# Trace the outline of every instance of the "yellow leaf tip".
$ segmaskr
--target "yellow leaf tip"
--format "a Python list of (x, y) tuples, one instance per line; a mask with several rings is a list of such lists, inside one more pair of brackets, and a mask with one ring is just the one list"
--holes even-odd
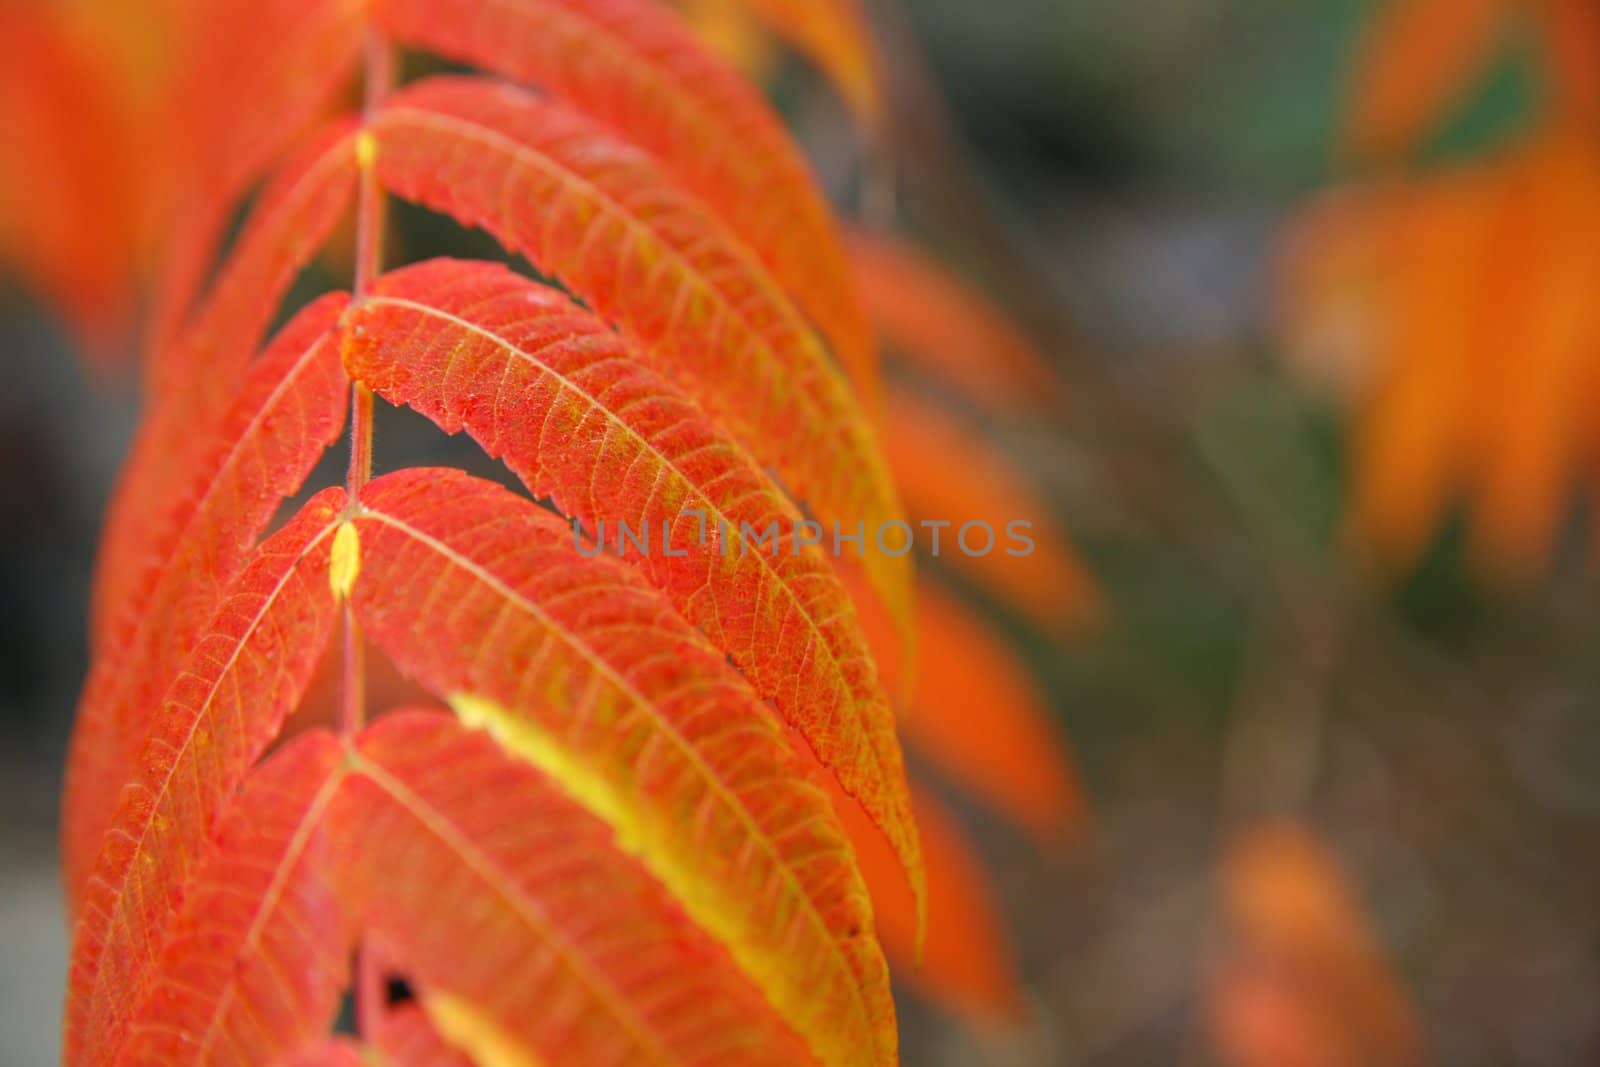
[(355, 157), (359, 167), (364, 171), (370, 171), (376, 163), (378, 152), (378, 145), (376, 137), (371, 131), (363, 129), (356, 135), (354, 147)]
[(357, 528), (352, 522), (346, 521), (341, 524), (335, 533), (329, 567), (330, 588), (336, 598), (346, 598), (358, 577), (360, 569), (360, 543)]

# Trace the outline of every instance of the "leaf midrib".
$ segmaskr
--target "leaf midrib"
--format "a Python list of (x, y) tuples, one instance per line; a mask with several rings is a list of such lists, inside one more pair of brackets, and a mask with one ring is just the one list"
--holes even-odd
[(675, 747), (727, 810), (732, 811), (751, 837), (768, 856), (795, 898), (803, 902), (808, 921), (834, 958), (859, 1009), (859, 1016), (868, 1034), (875, 1034), (874, 1021), (856, 976), (837, 939), (789, 863), (777, 851), (775, 842), (755, 821), (747, 806), (706, 762), (671, 721), (664, 717), (654, 702), (613, 668), (600, 652), (565, 626), (558, 624), (536, 604), (459, 551), (398, 518), (363, 504), (359, 513), (390, 526), (437, 554), (540, 622), (611, 681), (657, 724), (657, 728)]
[[(157, 806), (171, 795), (172, 781), (182, 760), (191, 750), (195, 734), (210, 711), (224, 680), (229, 677), (251, 639), (305, 559), (340, 524), (337, 519), (327, 523), (317, 535), (302, 547), (250, 619), (184, 730), (179, 744), (173, 746), (174, 754), (156, 789), (148, 791), (151, 800), (148, 813), (142, 818), (137, 836), (123, 832), (133, 846), (129, 860), (118, 873), (115, 886), (96, 875), (90, 881), (97, 880), (112, 893), (112, 907), (106, 910), (105, 934), (115, 925), (128, 898), (129, 876), (144, 852), (150, 831), (157, 821)], [(100, 970), (110, 938), (103, 938), (86, 965), (94, 976), (96, 992), (105, 993)], [(87, 1006), (83, 1026), (91, 1025), (94, 1015), (92, 1003)], [(80, 924), (87, 928), (87, 912)], [(108, 833), (116, 830), (114, 817)]]
[[(474, 139), (593, 197), (637, 239), (643, 237), (677, 267), (682, 277), (710, 296), (748, 339), (765, 353), (767, 366), (784, 367), (772, 343), (754, 326), (741, 308), (676, 246), (662, 238), (656, 230), (629, 210), (609, 192), (536, 147), (520, 142), (477, 120), (407, 102), (386, 107), (386, 114), (399, 116), (409, 113), (418, 124), (446, 129)], [(848, 414), (852, 406), (842, 377), (786, 297), (777, 291), (764, 266), (750, 254), (720, 219), (702, 209), (699, 220), (725, 237), (722, 250), (745, 268), (746, 275), (771, 304), (785, 313), (803, 348), (809, 349), (816, 374), (811, 380), (824, 382), (843, 411), (835, 414)], [(784, 376), (795, 387), (790, 392), (805, 408), (801, 425), (831, 427), (821, 416), (822, 407), (803, 374), (789, 373)], [(849, 437), (859, 437), (859, 428), (846, 417), (838, 425)], [(859, 454), (874, 455), (876, 448), (858, 449)]]

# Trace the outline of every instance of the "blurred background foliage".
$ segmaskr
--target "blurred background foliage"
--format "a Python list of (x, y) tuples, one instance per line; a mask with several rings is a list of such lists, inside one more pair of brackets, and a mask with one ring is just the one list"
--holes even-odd
[[(1327, 190), (1353, 181), (1403, 181), (1429, 206), (1435, 174), (1476, 173), (1516, 154), (1549, 118), (1553, 64), (1520, 7), (1417, 138), (1401, 151), (1353, 158), (1341, 151), (1373, 28), (1402, 4), (1442, 12), (1405, 62), (1421, 68), (1448, 52), (1479, 0), (870, 0), (890, 101), (884, 136), (870, 151), (810, 67), (738, 26), (724, 39), (767, 83), (840, 203), (878, 227), (895, 226), (1004, 309), (1059, 373), (1060, 401), (1046, 395), (1028, 411), (936, 386), (916, 387), (981, 429), (978, 437), (1048, 497), (1094, 589), (1092, 621), (1046, 628), (969, 575), (943, 575), (1026, 658), (1050, 704), (1084, 795), (1070, 847), (1049, 848), (942, 785), (998, 893), (1030, 1020), (1022, 1026), (969, 1025), (926, 1003), (904, 1009), (907, 1064), (1570, 1065), (1600, 1060), (1600, 638), (1594, 544), (1587, 514), (1594, 460), (1587, 452), (1563, 466), (1558, 520), (1532, 565), (1485, 567), (1466, 473), (1436, 478), (1416, 545), (1377, 560), (1362, 549), (1350, 502), (1362, 493), (1363, 382), (1383, 373), (1315, 350), (1309, 375), (1285, 307), (1289, 238)], [(136, 406), (134, 375), (114, 359), (74, 363), (71, 332), (20, 283), (0, 304), (0, 1061), (28, 1064), (52, 1059), (64, 947), (53, 883), (54, 792), (76, 687), (83, 674), (83, 622), (98, 517)], [(1465, 344), (1499, 310), (1515, 312), (1486, 285), (1471, 302), (1428, 304), (1425, 290), (1374, 272), (1375, 292), (1422, 293), (1413, 314), (1460, 327)], [(1514, 330), (1485, 362), (1446, 347), (1439, 381), (1456, 382), (1489, 364), (1514, 377), (1532, 365)], [(398, 420), (380, 446), (380, 462), (462, 461)], [(399, 240), (408, 256), (461, 247), (422, 215), (400, 214)], [(1538, 273), (1585, 236), (1558, 228), (1554, 246), (1526, 248), (1514, 271)], [(1600, 367), (1600, 324), (1556, 354), (1578, 368)], [(1600, 422), (1600, 375), (1571, 378)], [(1536, 405), (1518, 405), (1516, 430), (1556, 416)], [(1600, 266), (1577, 279), (1600, 309)], [(1393, 351), (1364, 334), (1369, 363)]]

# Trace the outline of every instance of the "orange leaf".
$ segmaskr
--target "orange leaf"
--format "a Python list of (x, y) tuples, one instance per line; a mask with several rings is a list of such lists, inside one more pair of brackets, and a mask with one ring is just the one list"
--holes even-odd
[(162, 949), (158, 970), (134, 1023), (125, 1061), (142, 1064), (234, 1062), (265, 1064), (314, 1045), (333, 1023), (349, 975), (348, 952), (354, 933), (334, 887), (324, 817), (344, 777), (344, 747), (329, 734), (320, 731), (302, 736), (252, 773), (223, 816), (207, 853), (182, 891), (182, 908)]
[(1345, 190), (1309, 210), (1296, 228), (1287, 262), (1285, 330), (1292, 360), (1318, 368), (1330, 356), (1355, 368), (1320, 375), (1354, 381), (1349, 397), (1360, 408), (1348, 534), (1360, 549), (1391, 568), (1405, 568), (1429, 542), (1445, 508), (1463, 497), (1471, 503), (1470, 541), (1477, 564), (1499, 579), (1526, 580), (1544, 566), (1593, 443), (1593, 343), (1600, 334), (1600, 317), (1590, 296), (1600, 269), (1600, 159), (1586, 131), (1552, 128), (1502, 158), (1413, 181)]
[(918, 594), (919, 666), (915, 697), (900, 719), (902, 738), (954, 782), (1028, 830), (1042, 846), (1059, 846), (1085, 817), (1082, 792), (1049, 705), (1037, 688), (1026, 663), (958, 601), (932, 583), (923, 583)]
[(951, 386), (995, 413), (1006, 414), (1048, 406), (1060, 394), (1060, 381), (1049, 357), (1018, 331), (987, 298), (933, 258), (890, 235), (858, 229), (849, 233), (848, 246), (854, 272), (870, 317), (885, 347), (895, 356)]
[(875, 133), (884, 122), (884, 104), (877, 51), (858, 0), (741, 0), (779, 35), (793, 43), (827, 74), (862, 126)]
[(960, 824), (925, 791), (915, 790), (914, 807), (923, 838), (929, 881), (927, 934), (919, 954), (915, 912), (893, 858), (872, 829), (848, 803), (839, 805), (839, 813), (847, 828), (873, 900), (877, 934), (902, 981), (981, 1029), (1016, 1024), (1026, 1013), (1022, 984), (988, 876)]
[(1555, 99), (1552, 106), (1568, 121), (1576, 120), (1591, 127), (1600, 116), (1600, 11), (1591, 0), (1541, 0), (1538, 5), (1539, 23), (1546, 51), (1549, 56)]
[(252, 368), (226, 416), (195, 452), (206, 458), (188, 471), (188, 497), (168, 512), (139, 582), (116, 608), (118, 622), (99, 647), (80, 704), (69, 754), (63, 816), (62, 846), (67, 897), (74, 905), (117, 804), (117, 793), (134, 769), (134, 758), (152, 723), (150, 717), (229, 584), (245, 565), (250, 549), (284, 498), (296, 492), (343, 425), (346, 385), (331, 327), (344, 304), (343, 297), (331, 296), (304, 309)]
[(650, 0), (378, 0), (374, 14), (378, 23), (399, 40), (548, 89), (654, 155), (666, 173), (718, 214), (823, 330), (871, 411), (878, 388), (874, 341), (850, 274), (833, 216), (809, 168), (772, 109), (745, 80), (708, 54), (666, 8)]
[(941, 523), (937, 544), (930, 533), (921, 540), (950, 570), (969, 578), (1043, 627), (1053, 629), (1090, 622), (1099, 612), (1098, 595), (1091, 578), (1071, 551), (1049, 505), (1016, 474), (1011, 464), (975, 431), (939, 407), (900, 389), (889, 395), (884, 438), (893, 471), (911, 514), (920, 524)]
[(97, 649), (142, 575), (142, 564), (153, 554), (175, 496), (183, 490), (212, 432), (208, 429), (226, 411), (250, 355), (254, 352), (294, 278), (315, 253), (350, 202), (356, 181), (353, 141), (345, 127), (323, 131), (277, 172), (244, 226), (235, 249), (192, 324), (165, 351), (153, 353), (147, 369), (154, 403), (138, 430), (130, 456), (119, 479), (104, 526), (91, 612), (91, 635)]
[[(66, 1041), (68, 1063), (114, 1063), (130, 1035), (129, 1028), (159, 964), (159, 954), (175, 921), (182, 891), (199, 860), (197, 844), (208, 837), (213, 820), (269, 743), (303, 691), (333, 624), (334, 604), (327, 575), (332, 536), (344, 493), (332, 488), (312, 500), (291, 523), (261, 547), (228, 594), (153, 717), (143, 748), (82, 895), (72, 948)], [(121, 781), (123, 768), (110, 772)]]
[[(346, 1038), (329, 1038), (320, 1043), (275, 1061), (275, 1067), (372, 1067), (372, 1061), (365, 1055), (361, 1046)], [(432, 1065), (432, 1067), (443, 1067), (443, 1065)], [(406, 1061), (394, 1061), (398, 1064)]]
[[(505, 245), (560, 279), (606, 319), (612, 319), (671, 375), (693, 379), (696, 397), (825, 522), (875, 531), (897, 520), (901, 512), (870, 425), (818, 340), (763, 269), (699, 203), (675, 190), (650, 158), (615, 139), (584, 117), (524, 92), (475, 79), (445, 78), (418, 83), (395, 97), (374, 122), (380, 178), (394, 193), (491, 230)], [(864, 561), (876, 589), (908, 628), (910, 567), (906, 557), (871, 551)]]
[(323, 111), (355, 70), (366, 22), (364, 0), (262, 0), (246, 4), (230, 0), (200, 0), (190, 32), (195, 45), (182, 50), (187, 61), (174, 75), (164, 113), (168, 144), (159, 145), (148, 163), (172, 166), (171, 201), (162, 214), (162, 225), (172, 230), (150, 317), (149, 345), (152, 352), (163, 351), (185, 321), (240, 198), (283, 149)]
[[(802, 551), (790, 536), (801, 518), (742, 449), (731, 442), (688, 400), (644, 366), (628, 344), (559, 294), (491, 265), (435, 261), (388, 274), (356, 309), (347, 328), (346, 361), (351, 373), (388, 399), (414, 407), (452, 433), (466, 427), (491, 456), (501, 457), (534, 491), (596, 532), (606, 522), (610, 543), (621, 545), (620, 522), (657, 540), (634, 561), (779, 708), (894, 840), (915, 879), (915, 844), (906, 809), (892, 715), (846, 595), (817, 548)], [(781, 532), (771, 548), (753, 544), (756, 533), (774, 526)]]
[(0, 257), (19, 268), (68, 316), (92, 351), (105, 348), (131, 320), (135, 259), (138, 168), (129, 168), (134, 132), (102, 53), (73, 28), (66, 13), (51, 4), (0, 5), (0, 39), (6, 43), (6, 62), (0, 71)]
[(1586, 129), (1582, 134), (1552, 137), (1539, 143), (1503, 171), (1487, 225), (1494, 227), (1494, 246), (1480, 266), (1482, 299), (1474, 310), (1473, 348), (1462, 368), (1473, 394), (1467, 412), (1475, 449), (1467, 458), (1474, 464), (1472, 543), (1478, 560), (1489, 572), (1513, 581), (1530, 579), (1545, 565), (1570, 502), (1570, 489), (1583, 469), (1585, 424), (1595, 409), (1585, 396), (1594, 386), (1600, 336), (1600, 306), (1593, 297), (1600, 278), (1600, 158)]
[(1346, 151), (1358, 157), (1383, 156), (1409, 151), (1437, 121), (1454, 96), (1468, 89), (1472, 77), (1482, 73), (1512, 9), (1511, 0), (1388, 0), (1372, 25), (1365, 31), (1353, 74), (1350, 110), (1344, 135)]
[(678, 0), (676, 7), (697, 38), (707, 47), (730, 63), (743, 77), (760, 85), (767, 85), (776, 66), (781, 45), (769, 32), (766, 25), (753, 15), (743, 0)]
[(1293, 217), (1282, 235), (1275, 268), (1272, 316), (1286, 362), (1296, 379), (1345, 403), (1366, 403), (1385, 369), (1378, 364), (1397, 296), (1387, 280), (1400, 228), (1410, 226), (1411, 201), (1392, 185), (1373, 184), (1325, 193)]
[(503, 751), (492, 739), (436, 713), (411, 712), (383, 717), (364, 734), (334, 816), (343, 881), (387, 954), (412, 977), (423, 997), (446, 995), (472, 1007), (480, 1028), (492, 1027), (498, 1044), (524, 1047), (542, 1062), (594, 1065), (677, 1062), (708, 1065), (801, 1064), (812, 1060), (722, 948), (698, 929), (640, 863), (620, 849), (612, 827), (572, 801), (557, 782)]
[(1239, 1067), (1392, 1067), (1417, 1064), (1427, 1059), (1410, 1006), (1366, 929), (1358, 905), (1335, 860), (1301, 828), (1285, 825), (1268, 825), (1250, 829), (1231, 845), (1224, 867), (1224, 896), (1231, 940), (1228, 953), (1211, 992), (1210, 1015), (1212, 1031), (1227, 1061)]
[(1466, 385), (1460, 354), (1471, 350), (1476, 327), (1469, 312), (1482, 297), (1477, 266), (1482, 264), (1489, 247), (1485, 210), (1493, 191), (1478, 175), (1451, 175), (1426, 202), (1419, 202), (1385, 238), (1403, 259), (1390, 258), (1382, 284), (1399, 284), (1378, 312), (1395, 316), (1377, 327), (1379, 379), (1358, 427), (1355, 448), (1355, 494), (1347, 524), (1350, 535), (1375, 558), (1403, 565), (1414, 559), (1427, 542), (1440, 511), (1461, 484)]
[[(1025, 661), (973, 610), (934, 581), (923, 580), (918, 587), (918, 638), (921, 651), (914, 684), (901, 703), (898, 721), (902, 741), (915, 754), (991, 808), (1028, 832), (1041, 848), (1057, 849), (1086, 827), (1088, 815), (1082, 789), (1052, 711)], [(867, 635), (886, 676), (896, 680), (905, 668), (894, 656), (894, 635), (885, 618), (866, 612)]]
[[(500, 487), (446, 470), (409, 470), (383, 477), (366, 488), (356, 519), (362, 561), (351, 599), (365, 630), (398, 664), (593, 811), (746, 970), (782, 1016), (830, 1062), (870, 1051), (873, 1063), (893, 1061), (894, 1022), (883, 961), (861, 931), (871, 920), (845, 841), (830, 820), (827, 796), (808, 785), (781, 729), (755, 693), (668, 603), (616, 560), (580, 556), (569, 525)], [(905, 796), (898, 762), (880, 790)]]
[(328, 123), (308, 136), (274, 172), (252, 207), (227, 257), (192, 318), (171, 346), (151, 353), (149, 375), (154, 399), (158, 404), (215, 386), (232, 382), (271, 321), (295, 278), (313, 259), (353, 202), (358, 174), (354, 120), (344, 119)]

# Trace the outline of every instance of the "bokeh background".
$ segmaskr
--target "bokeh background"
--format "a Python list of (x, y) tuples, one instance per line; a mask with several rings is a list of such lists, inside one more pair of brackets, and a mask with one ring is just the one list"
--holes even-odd
[[(1046, 502), (1091, 585), (1049, 626), (957, 574), (968, 608), (1021, 655), (1051, 709), (1081, 796), (1071, 833), (1043, 845), (930, 772), (982, 858), (1027, 1004), (1027, 1023), (1000, 1026), (910, 995), (902, 1012), (908, 1065), (1573, 1065), (1600, 1062), (1600, 594), (1590, 511), (1600, 450), (1600, 91), (1600, 14), (1589, 0), (1329, 0), (1292, 4), (1260, 0), (877, 0), (867, 4), (888, 71), (888, 123), (871, 149), (811, 67), (773, 45), (732, 33), (733, 57), (765, 81), (841, 206), (880, 227), (892, 226), (1007, 313), (1060, 380), (1060, 396), (1021, 410), (933, 391)], [(77, 329), (32, 284), (24, 262), (6, 276), (0, 314), (0, 1064), (54, 1061), (68, 937), (55, 878), (55, 821), (64, 745), (85, 664), (85, 612), (100, 516), (138, 412), (133, 333)], [(409, 421), (380, 428), (379, 468), (465, 457)], [(425, 218), (399, 215), (396, 238), (409, 255), (450, 247)], [(725, 30), (725, 4), (693, 3), (694, 17)]]

